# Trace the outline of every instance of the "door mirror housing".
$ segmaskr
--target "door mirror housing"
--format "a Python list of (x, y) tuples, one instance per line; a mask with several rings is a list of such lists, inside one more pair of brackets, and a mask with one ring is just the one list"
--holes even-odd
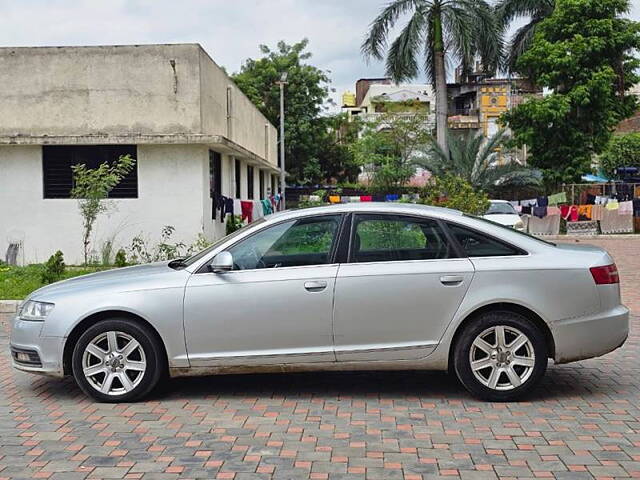
[(213, 259), (208, 269), (214, 273), (222, 273), (227, 272), (233, 270), (234, 263), (232, 254), (228, 251), (224, 251), (217, 254)]

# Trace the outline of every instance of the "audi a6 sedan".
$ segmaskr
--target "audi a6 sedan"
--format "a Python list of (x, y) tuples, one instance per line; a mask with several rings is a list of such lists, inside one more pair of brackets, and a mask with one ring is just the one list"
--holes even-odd
[(252, 223), (191, 258), (102, 272), (49, 285), (29, 295), (14, 319), (10, 343), (13, 365), (23, 371), (58, 376), (73, 375), (84, 392), (102, 402), (132, 401), (146, 395), (166, 377), (230, 373), (335, 370), (450, 370), (473, 395), (496, 402), (515, 399), (530, 391), (544, 375), (549, 358), (560, 364), (602, 355), (622, 345), (628, 334), (628, 310), (621, 304), (618, 273), (611, 257), (599, 247), (552, 244), (500, 225), (451, 210), (417, 205), (364, 203), (330, 206), (278, 213)]

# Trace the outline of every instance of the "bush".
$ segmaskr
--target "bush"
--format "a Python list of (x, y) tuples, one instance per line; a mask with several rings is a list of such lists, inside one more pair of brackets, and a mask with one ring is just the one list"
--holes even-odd
[(41, 279), (43, 284), (48, 284), (53, 283), (61, 279), (65, 271), (65, 265), (63, 256), (62, 252), (58, 250), (55, 254), (50, 257), (44, 265), (44, 268), (41, 274)]
[(485, 213), (489, 206), (489, 200), (486, 194), (482, 191), (474, 190), (470, 183), (459, 177), (451, 174), (446, 174), (439, 177), (433, 177), (431, 183), (425, 187), (422, 196), (421, 203), (437, 206), (455, 209), (473, 215), (481, 215)]
[(232, 233), (241, 228), (242, 228), (243, 224), (242, 217), (239, 215), (228, 215), (226, 222), (226, 234), (228, 235)]
[(601, 169), (608, 177), (613, 176), (616, 168), (628, 166), (640, 167), (640, 133), (631, 133), (625, 135), (615, 136), (610, 140), (606, 148), (600, 157), (599, 162)]
[(115, 255), (114, 264), (117, 267), (123, 267), (127, 266), (127, 262), (126, 253), (124, 249), (120, 248)]

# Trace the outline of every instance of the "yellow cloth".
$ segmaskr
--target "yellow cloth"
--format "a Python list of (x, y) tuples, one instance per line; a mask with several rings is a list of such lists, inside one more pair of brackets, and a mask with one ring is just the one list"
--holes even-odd
[(578, 208), (578, 214), (585, 217), (590, 220), (591, 220), (592, 216), (592, 205), (579, 205)]
[(340, 203), (341, 199), (341, 197), (337, 195), (333, 195), (329, 196), (329, 202), (332, 203)]
[(619, 208), (619, 204), (618, 200), (609, 200), (606, 205), (605, 208), (608, 210), (616, 210)]

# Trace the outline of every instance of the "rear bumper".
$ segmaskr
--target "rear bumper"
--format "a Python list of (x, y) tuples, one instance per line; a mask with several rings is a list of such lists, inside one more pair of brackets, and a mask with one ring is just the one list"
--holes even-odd
[(610, 310), (586, 317), (557, 321), (551, 326), (555, 345), (555, 363), (566, 363), (600, 356), (610, 352), (623, 345), (629, 334), (629, 311), (624, 305), (619, 305)]
[[(13, 367), (19, 370), (31, 373), (46, 375), (57, 377), (63, 377), (62, 357), (63, 338), (59, 337), (52, 337), (40, 336), (43, 324), (42, 322), (25, 321), (16, 318), (13, 323), (10, 341), (10, 347)], [(16, 357), (18, 352), (27, 353), (30, 357), (29, 361), (21, 362)]]

